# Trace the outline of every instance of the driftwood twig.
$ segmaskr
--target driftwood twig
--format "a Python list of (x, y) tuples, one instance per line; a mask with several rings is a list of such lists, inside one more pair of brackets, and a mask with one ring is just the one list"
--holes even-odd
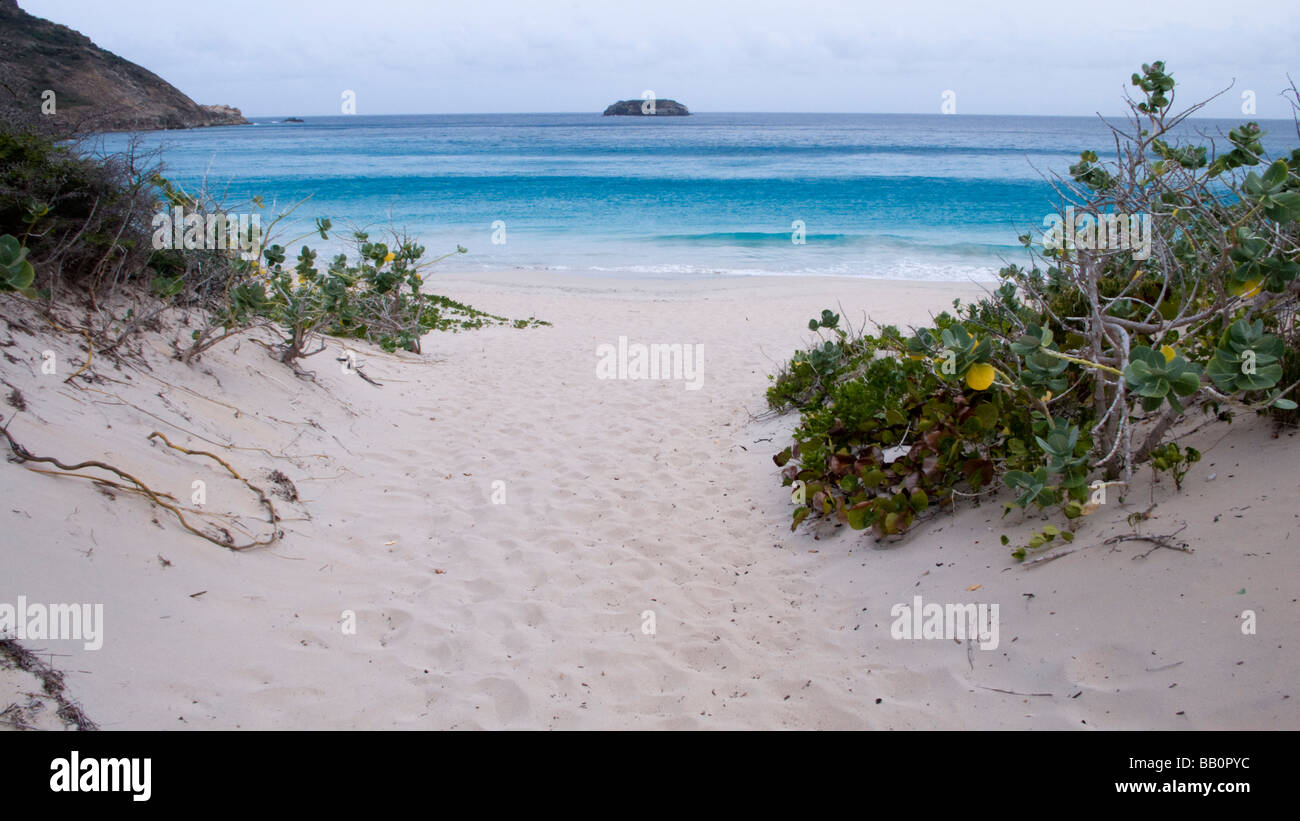
[(1174, 543), (1169, 541), (1187, 528), (1185, 524), (1172, 533), (1160, 535), (1124, 534), (1109, 538), (1103, 544), (1109, 545), (1127, 541), (1144, 541), (1152, 543), (1154, 546), (1146, 552), (1133, 557), (1134, 560), (1147, 557), (1157, 549), (1164, 548), (1192, 554), (1194, 550), (1185, 542)]
[(975, 685), (983, 689), (990, 690), (996, 692), (1018, 696), (1047, 697), (1052, 697), (1053, 693), (1024, 693), (993, 687), (989, 687), (981, 685)]

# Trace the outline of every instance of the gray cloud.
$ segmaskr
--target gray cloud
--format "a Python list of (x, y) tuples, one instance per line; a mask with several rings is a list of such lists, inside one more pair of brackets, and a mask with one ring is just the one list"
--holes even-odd
[(993, 7), (967, 2), (801, 2), (682, 0), (541, 3), (531, 0), (480, 2), (229, 0), (203, 5), (134, 0), (19, 0), (28, 11), (78, 29), (105, 47), (156, 72), (199, 101), (235, 104), (251, 115), (333, 114), (343, 88), (356, 90), (359, 114), (598, 110), (615, 98), (638, 97), (644, 89), (681, 100), (696, 110), (937, 112), (943, 89), (957, 91), (959, 114), (1117, 114), (1128, 77), (1144, 60), (1165, 59), (1181, 84), (1183, 100), (1204, 98), (1236, 79), (1235, 89), (1208, 109), (1210, 115), (1240, 117), (1240, 90), (1255, 90), (1259, 117), (1289, 117), (1289, 108), (1279, 96), (1293, 67), (1299, 25), (1288, 0), (1263, 0), (1245, 13), (1227, 14), (1222, 5), (1198, 0), (1101, 0), (1073, 6), (1014, 0)]

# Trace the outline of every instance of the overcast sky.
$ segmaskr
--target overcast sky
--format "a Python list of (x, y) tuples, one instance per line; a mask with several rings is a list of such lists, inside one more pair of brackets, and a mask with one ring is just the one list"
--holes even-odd
[(342, 91), (355, 91), (357, 114), (598, 111), (616, 99), (639, 98), (646, 89), (688, 105), (692, 111), (939, 112), (944, 90), (955, 91), (957, 114), (1118, 114), (1130, 74), (1143, 62), (1163, 58), (1179, 83), (1179, 102), (1203, 99), (1235, 82), (1232, 89), (1207, 109), (1207, 115), (1242, 119), (1242, 91), (1254, 91), (1258, 118), (1291, 116), (1281, 96), (1289, 72), (1300, 84), (1297, 56), (1300, 28), (1294, 0), (1261, 0), (1252, 4), (1176, 0), (1105, 0), (1101, 2), (866, 0), (743, 0), (615, 0), (552, 2), (545, 0), (217, 0), (213, 2), (161, 2), (157, 0), (18, 0), (26, 11), (78, 29), (101, 46), (153, 71), (201, 103), (229, 103), (250, 116), (339, 114)]

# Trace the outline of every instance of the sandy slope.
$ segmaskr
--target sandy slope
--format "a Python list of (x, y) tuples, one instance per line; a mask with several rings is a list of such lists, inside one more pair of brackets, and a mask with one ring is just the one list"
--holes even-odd
[[(109, 461), (188, 502), (192, 481), (206, 481), (207, 511), (236, 512), (250, 535), (268, 530), (256, 498), (207, 459), (182, 455), (146, 437), (157, 429), (178, 445), (217, 452), (256, 484), (271, 489), (268, 470), (284, 471), (302, 500), (276, 499), (286, 538), (272, 549), (235, 554), (186, 534), (169, 514), (138, 497), (4, 463), (0, 601), (103, 602), (107, 637), (99, 652), (69, 641), (26, 642), (66, 673), (70, 693), (103, 728), (1070, 728), (1297, 728), (1300, 558), (1293, 546), (1295, 440), (1253, 423), (1205, 430), (1190, 440), (1207, 453), (1179, 496), (1143, 477), (1127, 509), (1114, 500), (1080, 529), (1076, 553), (1029, 570), (1016, 565), (997, 537), (1025, 535), (1038, 523), (989, 504), (932, 520), (899, 545), (877, 545), (855, 532), (790, 533), (790, 501), (771, 460), (795, 419), (757, 420), (768, 375), (807, 336), (806, 319), (838, 303), (848, 319), (903, 323), (942, 309), (972, 286), (781, 278), (619, 282), (514, 271), (440, 281), (444, 293), (499, 314), (548, 318), (554, 327), (431, 335), (423, 358), (356, 349), (374, 388), (324, 354), (308, 361), (319, 383), (299, 381), (252, 342), (224, 344), (191, 369), (169, 359), (160, 337), (145, 369), (97, 363), (98, 380), (79, 389), (62, 381), (86, 360), (73, 338), (9, 327), (0, 372), (27, 400), (9, 431), (35, 454)], [(952, 641), (893, 641), (889, 608), (918, 594), (927, 601), (999, 603), (1000, 647), (972, 652)], [(629, 341), (705, 345), (703, 389), (687, 390), (683, 381), (597, 380), (596, 347)], [(1130, 530), (1123, 517), (1147, 506), (1151, 492), (1159, 503), (1147, 532), (1182, 531), (1194, 553), (1092, 544)], [(59, 376), (40, 375), (40, 351), (58, 352)], [(1242, 635), (1241, 612), (1257, 613), (1258, 634)], [(356, 612), (356, 635), (343, 632), (347, 610)], [(0, 708), (21, 697), (5, 690)]]

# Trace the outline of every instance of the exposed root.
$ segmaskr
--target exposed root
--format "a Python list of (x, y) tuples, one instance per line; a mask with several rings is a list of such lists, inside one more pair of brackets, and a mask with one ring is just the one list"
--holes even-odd
[[(158, 438), (173, 449), (192, 455), (202, 455), (214, 459), (257, 495), (260, 501), (268, 510), (272, 530), (268, 537), (243, 544), (235, 544), (228, 530), (220, 527), (222, 538), (214, 537), (190, 525), (179, 507), (165, 499), (175, 499), (168, 494), (156, 492), (139, 479), (112, 465), (96, 460), (90, 460), (68, 465), (52, 457), (37, 456), (18, 443), (8, 431), (7, 423), (0, 431), (7, 441), (10, 449), (18, 461), (52, 464), (66, 475), (78, 478), (86, 478), (101, 484), (109, 484), (140, 493), (159, 506), (173, 513), (184, 529), (209, 542), (236, 552), (269, 545), (276, 541), (280, 535), (277, 515), (270, 497), (261, 489), (253, 485), (237, 473), (228, 463), (211, 453), (191, 450), (174, 445), (158, 432), (150, 433), (149, 439)], [(127, 482), (129, 487), (75, 472), (88, 467), (93, 467), (113, 473)]]

